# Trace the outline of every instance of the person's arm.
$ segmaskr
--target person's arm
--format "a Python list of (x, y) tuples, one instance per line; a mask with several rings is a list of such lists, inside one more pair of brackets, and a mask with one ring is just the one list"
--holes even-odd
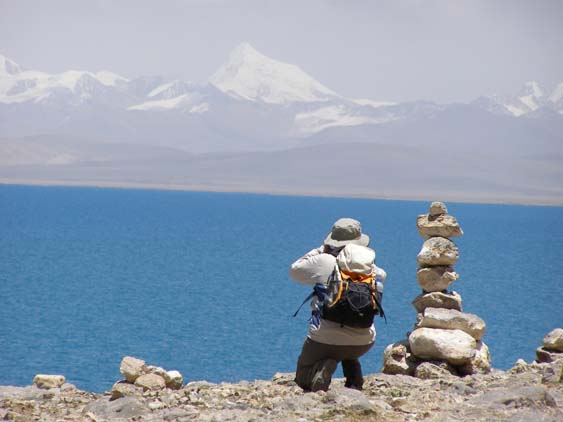
[(333, 270), (336, 260), (334, 256), (323, 252), (325, 248), (322, 246), (312, 250), (297, 260), (291, 265), (289, 274), (292, 279), (299, 283), (309, 285), (313, 285), (318, 283), (325, 284)]

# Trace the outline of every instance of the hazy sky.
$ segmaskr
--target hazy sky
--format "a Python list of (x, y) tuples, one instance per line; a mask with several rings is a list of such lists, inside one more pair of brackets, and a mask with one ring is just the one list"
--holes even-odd
[(157, 74), (204, 83), (226, 59), (231, 49), (245, 40), (267, 56), (298, 65), (323, 84), (344, 96), (397, 101), (427, 99), (441, 102), (472, 99), (482, 94), (515, 92), (524, 81), (535, 79), (549, 88), (563, 80), (563, 1), (521, 0), (394, 0), (390, 1), (368, 0), (108, 0), (0, 0), (0, 52), (25, 67), (54, 73), (70, 69), (93, 70), (109, 69), (128, 77)]

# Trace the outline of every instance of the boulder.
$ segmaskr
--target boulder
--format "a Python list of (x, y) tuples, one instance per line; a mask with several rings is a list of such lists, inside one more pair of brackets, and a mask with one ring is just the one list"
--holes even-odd
[(455, 370), (452, 366), (445, 362), (421, 362), (416, 368), (414, 375), (416, 378), (425, 379), (441, 379), (450, 377), (457, 374)]
[(166, 385), (165, 381), (162, 376), (155, 374), (145, 374), (138, 377), (135, 382), (135, 386), (141, 387), (145, 391), (149, 390), (153, 391), (165, 389)]
[(58, 375), (36, 374), (32, 382), (39, 388), (43, 389), (58, 388), (62, 386), (66, 381), (64, 375)]
[(144, 361), (130, 356), (125, 356), (122, 360), (120, 367), (120, 372), (125, 378), (129, 382), (134, 383), (138, 377), (142, 375), (147, 373), (148, 369)]
[(131, 396), (142, 395), (142, 389), (126, 381), (117, 381), (112, 387), (110, 392), (111, 396), (111, 401), (122, 397)]
[(167, 388), (176, 389), (182, 389), (183, 379), (182, 375), (179, 371), (173, 370), (164, 373), (164, 377), (165, 383)]
[(537, 355), (536, 361), (540, 363), (549, 363), (557, 361), (555, 360), (563, 359), (563, 352), (557, 352), (549, 350), (548, 351), (545, 347), (541, 347), (537, 349), (536, 350), (536, 357)]
[(462, 366), (457, 369), (462, 375), (485, 374), (491, 372), (491, 361), (489, 349), (487, 345), (483, 342), (479, 341), (477, 344), (474, 356)]
[(463, 331), (470, 335), (476, 340), (481, 340), (485, 332), (486, 326), (485, 322), (475, 314), (465, 313), (452, 309), (445, 309), (441, 308), (427, 307), (423, 312), (416, 326), (417, 327), (437, 328), (448, 329), (458, 329)]
[(563, 383), (563, 358), (549, 364), (542, 364), (543, 368), (542, 369), (542, 378), (541, 382), (547, 384), (556, 384)]
[(443, 237), (432, 237), (424, 242), (421, 250), (417, 256), (417, 261), (420, 267), (435, 266), (447, 266), (455, 264), (459, 258), (459, 251), (457, 246), (450, 240)]
[(408, 340), (412, 353), (418, 358), (430, 360), (443, 360), (455, 366), (463, 365), (475, 356), (476, 343), (475, 339), (468, 334), (460, 330), (450, 330), (431, 328), (418, 328), (411, 333)]
[(146, 373), (149, 373), (159, 375), (164, 378), (166, 373), (166, 370), (161, 367), (156, 366), (152, 365), (148, 365), (147, 368)]
[(431, 203), (429, 213), (430, 216), (436, 216), (440, 215), (447, 214), (447, 210), (446, 206), (443, 202), (437, 201), (435, 201)]
[(405, 339), (387, 346), (384, 351), (383, 360), (383, 367), (381, 371), (386, 374), (395, 375), (399, 374), (404, 375), (413, 375), (415, 371), (417, 360), (411, 353), (408, 341)]
[(443, 215), (433, 216), (426, 214), (417, 216), (417, 228), (420, 235), (425, 238), (429, 238), (437, 236), (443, 237), (445, 238), (458, 237), (463, 235), (463, 231), (459, 225), (455, 217), (448, 215)]
[(554, 351), (563, 352), (563, 328), (556, 328), (544, 337), (543, 342), (543, 347), (548, 350)]
[(446, 290), (449, 286), (459, 278), (459, 276), (451, 266), (438, 266), (434, 267), (419, 268), (417, 271), (417, 281), (422, 290), (426, 292), (433, 292)]
[(453, 309), (458, 311), (462, 311), (462, 299), (460, 295), (454, 291), (450, 293), (435, 292), (418, 295), (412, 302), (413, 307), (421, 314), (427, 308), (438, 308)]

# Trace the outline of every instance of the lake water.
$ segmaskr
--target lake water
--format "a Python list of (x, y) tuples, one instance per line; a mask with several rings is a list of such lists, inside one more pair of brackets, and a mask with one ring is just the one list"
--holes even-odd
[[(102, 393), (120, 378), (119, 366), (122, 356), (131, 355), (168, 369), (180, 370), (186, 380), (233, 381), (270, 378), (275, 372), (293, 371), (307, 328), (307, 311), (294, 318), (290, 316), (310, 290), (288, 279), (289, 263), (322, 242), (336, 218), (347, 216), (359, 219), (377, 252), (377, 264), (388, 271), (384, 302), (389, 324), (377, 319), (377, 344), (362, 360), (365, 374), (380, 371), (384, 346), (403, 338), (415, 321), (416, 313), (410, 302), (420, 291), (416, 281), (416, 256), (423, 241), (416, 231), (416, 216), (428, 211), (428, 202), (393, 201), (116, 189), (0, 186), (0, 385), (29, 385), (36, 373), (61, 373), (80, 388)], [(462, 295), (464, 311), (481, 316), (488, 323), (484, 340), (490, 347), (494, 367), (507, 370), (519, 358), (532, 361), (545, 333), (563, 325), (563, 208), (447, 203), (450, 214), (456, 216), (466, 234), (457, 240), (461, 257), (455, 268), (461, 277), (453, 288)]]

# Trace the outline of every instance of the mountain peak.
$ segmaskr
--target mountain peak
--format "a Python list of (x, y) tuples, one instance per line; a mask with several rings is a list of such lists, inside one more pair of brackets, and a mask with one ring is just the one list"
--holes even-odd
[(19, 65), (10, 59), (0, 54), (0, 74), (9, 75), (15, 75), (19, 73), (22, 71)]
[(272, 59), (259, 52), (247, 42), (243, 42), (231, 51), (228, 61), (221, 66), (209, 80), (210, 83), (220, 90), (236, 98), (241, 98), (249, 100), (273, 104), (285, 104), (299, 102), (312, 102), (327, 101), (338, 96), (334, 92), (321, 84), (297, 66)]
[(262, 54), (257, 51), (252, 45), (247, 42), (242, 42), (233, 49), (230, 54), (230, 60), (242, 59), (246, 59), (254, 57), (259, 58), (266, 58)]

